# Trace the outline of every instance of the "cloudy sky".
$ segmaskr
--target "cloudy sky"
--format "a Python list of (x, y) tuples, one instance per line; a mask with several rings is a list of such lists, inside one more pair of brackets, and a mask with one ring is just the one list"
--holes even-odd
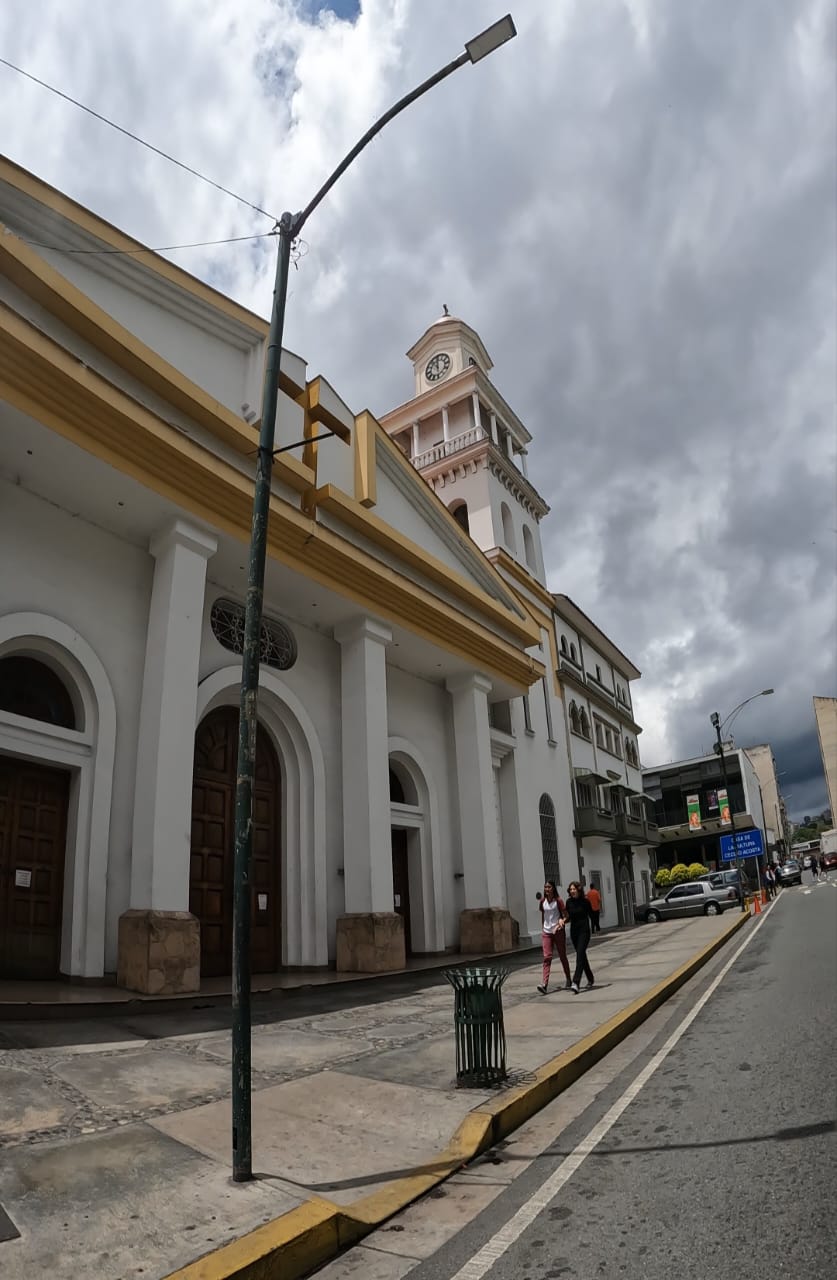
[[(310, 221), (289, 304), (285, 341), (330, 378), (352, 406), (382, 413), (411, 395), (411, 371), (403, 353), (446, 304), (479, 331), (495, 363), (494, 381), (535, 435), (530, 467), (553, 510), (543, 529), (550, 586), (570, 594), (644, 670), (636, 698), (647, 765), (697, 753), (711, 744), (710, 715), (769, 685), (777, 692), (748, 706), (737, 722), (738, 742), (771, 741), (793, 816), (820, 810), (826, 802), (813, 719), (812, 694), (834, 694), (837, 550), (835, 459), (835, 343), (835, 0), (515, 0), (519, 38), (476, 67), (465, 67), (383, 132)], [(5, 0), (0, 10), (0, 53), (275, 214), (304, 205), (345, 151), (393, 101), (459, 52), (464, 42), (505, 11), (482, 0), (146, 0), (140, 5), (83, 0)], [(6, 154), (152, 246), (270, 231), (271, 222), (0, 66), (0, 112)], [(274, 242), (262, 240), (170, 255), (263, 314), (268, 310)]]

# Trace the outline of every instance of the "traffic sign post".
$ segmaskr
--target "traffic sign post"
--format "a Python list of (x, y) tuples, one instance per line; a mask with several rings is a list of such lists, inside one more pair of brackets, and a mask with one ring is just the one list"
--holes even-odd
[(763, 837), (760, 828), (743, 831), (737, 831), (735, 835), (722, 835), (720, 838), (722, 862), (734, 861), (738, 859), (757, 858), (763, 857), (764, 851)]

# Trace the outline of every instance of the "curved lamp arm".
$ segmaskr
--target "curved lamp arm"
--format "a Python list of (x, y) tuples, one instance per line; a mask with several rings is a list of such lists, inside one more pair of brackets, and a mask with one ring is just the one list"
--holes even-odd
[(754, 700), (760, 697), (772, 695), (774, 691), (771, 687), (752, 695), (737, 705), (720, 723), (719, 728), (719, 732), (723, 732), (726, 727), (730, 727), (733, 720), (744, 707)]

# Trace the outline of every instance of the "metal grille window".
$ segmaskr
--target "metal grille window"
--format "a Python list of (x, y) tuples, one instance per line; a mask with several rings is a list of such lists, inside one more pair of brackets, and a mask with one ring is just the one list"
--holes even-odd
[[(264, 664), (279, 670), (289, 670), (297, 660), (297, 645), (293, 633), (282, 623), (274, 619), (264, 618), (260, 635), (260, 661)], [(213, 603), (210, 618), (211, 628), (214, 636), (223, 647), (236, 654), (243, 654), (245, 629), (245, 609), (241, 604), (228, 599), (220, 598)]]
[(558, 852), (558, 843), (555, 810), (554, 804), (548, 794), (544, 794), (540, 797), (539, 806), (539, 814), (544, 872), (545, 879), (553, 881), (557, 886), (560, 881), (560, 872)]

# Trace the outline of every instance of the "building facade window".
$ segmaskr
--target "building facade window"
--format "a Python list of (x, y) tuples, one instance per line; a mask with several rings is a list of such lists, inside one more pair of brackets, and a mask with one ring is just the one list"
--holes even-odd
[(595, 736), (596, 744), (600, 747), (604, 748), (604, 737), (602, 725), (598, 722), (595, 723)]
[(504, 543), (512, 552), (516, 553), (516, 543), (513, 522), (510, 509), (507, 504), (503, 502), (500, 509)]
[(47, 664), (25, 655), (11, 655), (0, 659), (0, 710), (65, 729), (75, 730), (77, 726), (74, 706), (68, 690), (57, 674)]
[(451, 513), (456, 521), (465, 532), (470, 534), (468, 509), (467, 504), (463, 501), (461, 501), (450, 508)]
[(561, 653), (568, 656), (569, 649), (566, 635), (562, 634), (560, 638), (560, 645)]
[(586, 710), (582, 707), (579, 712), (580, 730), (581, 734), (585, 739), (590, 740), (591, 735), (590, 728), (590, 722)]
[(590, 808), (595, 806), (597, 802), (596, 790), (594, 786), (586, 782), (576, 781), (576, 791), (577, 803), (579, 807), (586, 807)]
[(527, 566), (531, 569), (533, 573), (538, 573), (537, 556), (533, 537), (528, 525), (523, 524), (523, 536), (524, 554)]
[(570, 703), (569, 711), (570, 723), (571, 731), (579, 735), (581, 731), (579, 711), (574, 701)]
[(531, 720), (531, 709), (528, 695), (523, 695), (523, 706), (525, 731), (528, 733), (534, 733)]
[(577, 652), (575, 644), (571, 642), (570, 649), (570, 656), (572, 661), (577, 664)]
[[(275, 619), (264, 618), (260, 634), (260, 662), (279, 670), (289, 670), (297, 661), (297, 646), (295, 637), (287, 626)], [(244, 653), (245, 611), (243, 604), (220, 597), (211, 607), (210, 624), (214, 637), (224, 648), (238, 655)]]
[(540, 796), (539, 807), (539, 816), (542, 846), (542, 853), (545, 879), (553, 881), (556, 886), (560, 883), (560, 872), (556, 818), (554, 805), (549, 795), (544, 793)]

